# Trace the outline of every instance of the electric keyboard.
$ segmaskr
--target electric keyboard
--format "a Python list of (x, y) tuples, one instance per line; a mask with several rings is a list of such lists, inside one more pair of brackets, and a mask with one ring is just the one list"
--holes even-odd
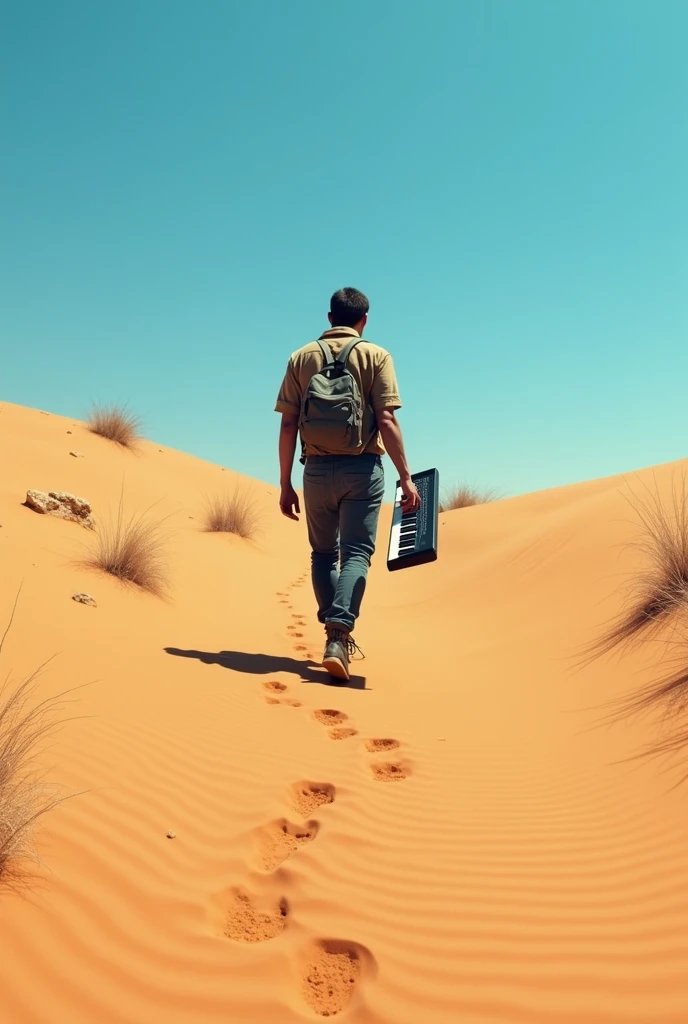
[(417, 511), (402, 513), (401, 503), (402, 491), (399, 480), (397, 484), (390, 536), (387, 563), (388, 570), (392, 571), (437, 560), (439, 499), (439, 474), (437, 469), (431, 469), (411, 476), (421, 498), (421, 506)]

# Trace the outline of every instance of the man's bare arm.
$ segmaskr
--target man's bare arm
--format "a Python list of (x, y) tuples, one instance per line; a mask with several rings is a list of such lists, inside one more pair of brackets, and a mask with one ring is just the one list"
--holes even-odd
[(291, 477), (298, 434), (298, 425), (299, 417), (297, 413), (291, 414), (283, 413), (280, 426), (279, 441), (280, 485), (280, 508), (283, 514), (289, 518), (296, 520), (297, 516), (293, 512), (300, 513), (298, 497), (291, 483)]
[(291, 484), (291, 477), (298, 433), (298, 414), (283, 413), (280, 426), (279, 445), (280, 485)]
[(401, 429), (391, 408), (376, 412), (377, 422), (384, 445), (397, 471), (401, 484), (402, 491), (406, 498), (402, 503), (406, 510), (417, 509), (420, 505), (421, 500), (417, 490), (411, 479), (411, 475), (406, 458)]

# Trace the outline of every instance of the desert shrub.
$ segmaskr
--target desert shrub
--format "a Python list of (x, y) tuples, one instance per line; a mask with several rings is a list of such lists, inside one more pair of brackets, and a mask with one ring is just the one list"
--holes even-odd
[[(8, 677), (0, 688), (0, 885), (7, 886), (18, 882), (22, 877), (26, 861), (36, 861), (33, 840), (35, 827), (39, 819), (62, 800), (53, 787), (48, 787), (35, 765), (35, 757), (40, 743), (61, 721), (59, 713), (65, 705), (64, 694), (38, 701), (35, 697), (35, 682), (43, 666), (13, 688)], [(0, 653), (12, 624), (16, 603), (10, 621), (0, 642)]]
[(260, 517), (257, 503), (250, 493), (237, 487), (233, 491), (228, 491), (207, 500), (204, 512), (204, 529), (208, 532), (219, 532), (232, 533), (247, 539), (255, 535)]
[(636, 514), (640, 527), (640, 537), (628, 546), (643, 553), (645, 565), (634, 574), (628, 585), (627, 608), (587, 650), (590, 655), (604, 654), (616, 647), (628, 643), (641, 634), (650, 635), (678, 610), (688, 609), (688, 491), (685, 474), (679, 486), (673, 482), (671, 496), (668, 502), (663, 502), (656, 490), (652, 492), (646, 486), (642, 497), (632, 492), (629, 501)]
[(92, 407), (86, 421), (88, 429), (92, 432), (113, 441), (123, 447), (133, 448), (141, 437), (141, 419), (125, 407), (114, 404), (108, 405), (96, 405)]
[(439, 511), (444, 512), (456, 509), (487, 503), (497, 499), (498, 495), (494, 489), (482, 490), (469, 485), (458, 485), (452, 489), (446, 491), (440, 502)]
[(0, 884), (17, 876), (18, 867), (22, 862), (35, 859), (32, 844), (33, 829), (39, 818), (53, 808), (60, 801), (45, 784), (32, 764), (37, 745), (56, 725), (56, 713), (60, 706), (59, 698), (50, 698), (38, 703), (33, 704), (33, 674), (12, 690), (7, 682), (0, 692)]
[[(601, 709), (604, 713), (598, 721), (598, 726), (605, 727), (632, 716), (651, 718), (651, 727), (655, 734), (636, 752), (624, 759), (630, 761), (638, 759), (663, 758), (669, 761), (666, 771), (684, 765), (688, 757), (688, 723), (685, 716), (688, 711), (688, 632), (685, 619), (674, 636), (662, 639), (658, 645), (662, 655), (652, 679), (641, 687), (625, 693), (604, 705)], [(684, 770), (678, 782), (688, 781), (688, 775)]]
[(124, 515), (123, 502), (120, 501), (117, 517), (108, 524), (98, 525), (95, 542), (84, 561), (90, 567), (105, 572), (154, 595), (161, 596), (167, 591), (169, 584), (166, 553), (166, 536), (163, 529), (164, 520), (150, 519), (150, 510), (127, 519)]

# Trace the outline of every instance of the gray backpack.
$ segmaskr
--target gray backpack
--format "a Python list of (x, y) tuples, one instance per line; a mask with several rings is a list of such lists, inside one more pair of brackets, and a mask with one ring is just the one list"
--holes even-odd
[(326, 341), (317, 340), (325, 360), (321, 370), (313, 375), (303, 396), (299, 424), (302, 443), (315, 446), (329, 454), (360, 454), (363, 448), (363, 421), (364, 405), (357, 382), (346, 366), (351, 350), (363, 339), (353, 338), (335, 359)]

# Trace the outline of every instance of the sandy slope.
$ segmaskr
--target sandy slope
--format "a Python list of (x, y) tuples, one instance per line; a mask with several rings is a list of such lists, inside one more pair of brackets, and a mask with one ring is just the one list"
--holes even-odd
[[(365, 1024), (677, 1024), (688, 1019), (688, 841), (685, 794), (655, 763), (617, 763), (660, 734), (652, 721), (591, 730), (601, 714), (579, 709), (605, 702), (650, 678), (659, 656), (653, 643), (573, 674), (571, 656), (620, 606), (619, 583), (638, 557), (620, 547), (633, 533), (621, 479), (599, 481), (441, 516), (441, 558), (435, 565), (393, 575), (385, 571), (389, 509), (357, 639), (367, 654), (351, 689), (330, 688), (308, 657), (319, 653), (321, 636), (312, 614), (304, 529), (278, 517), (274, 489), (249, 481), (264, 508), (263, 533), (254, 543), (198, 530), (204, 496), (237, 480), (229, 471), (147, 443), (135, 457), (62, 418), (3, 404), (0, 410), (0, 618), (5, 621), (22, 579), (20, 607), (0, 665), (18, 678), (58, 651), (39, 683), (43, 695), (80, 684), (74, 714), (41, 759), (67, 791), (89, 790), (52, 812), (40, 837), (41, 884), (23, 896), (1, 896), (0, 1021), (10, 1024), (292, 1024), (351, 1000), (338, 1019)], [(21, 505), (28, 487), (71, 490), (91, 500), (100, 518), (115, 510), (124, 480), (126, 508), (167, 514), (173, 588), (168, 602), (141, 595), (78, 566), (79, 546), (92, 540), (80, 527), (35, 514)], [(97, 610), (69, 600), (78, 589), (96, 596)], [(676, 465), (655, 471), (665, 491)]]

